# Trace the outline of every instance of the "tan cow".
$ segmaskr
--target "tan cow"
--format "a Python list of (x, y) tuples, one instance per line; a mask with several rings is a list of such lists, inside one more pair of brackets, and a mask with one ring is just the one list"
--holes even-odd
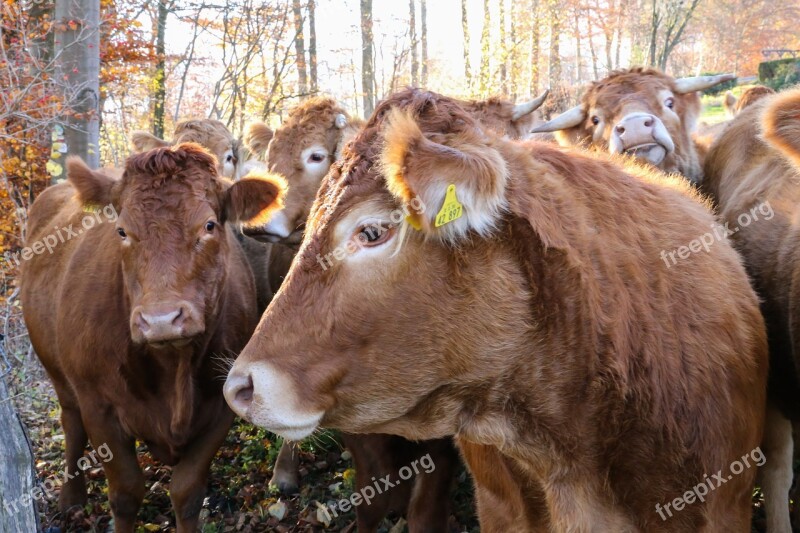
[(534, 128), (533, 132), (555, 132), (559, 143), (566, 146), (580, 145), (611, 153), (632, 155), (666, 172), (680, 173), (695, 184), (702, 180), (702, 161), (692, 137), (701, 109), (699, 92), (735, 77), (731, 74), (676, 79), (655, 69), (633, 68), (612, 73), (601, 81), (594, 82), (582, 96), (580, 104), (543, 125)]
[(763, 300), (762, 308), (767, 324), (770, 343), (770, 365), (769, 398), (772, 404), (764, 446), (768, 457), (762, 484), (767, 506), (768, 532), (790, 533), (787, 495), (792, 482), (792, 429), (788, 419), (800, 421), (800, 382), (797, 371), (800, 358), (798, 310), (800, 306), (800, 263), (797, 258), (800, 251), (800, 236), (796, 227), (800, 211), (800, 89), (785, 93), (764, 98), (740, 112), (711, 148), (705, 166), (707, 191), (716, 199), (722, 220), (729, 225), (732, 239), (744, 258), (755, 287)]
[(730, 91), (726, 92), (724, 100), (724, 106), (728, 115), (733, 118), (743, 110), (761, 99), (775, 94), (777, 92), (768, 86), (753, 86), (744, 91), (739, 99)]
[(78, 158), (67, 159), (68, 181), (48, 188), (36, 199), (29, 213), (28, 246), (50, 243), (49, 254), (38, 253), (22, 264), (21, 299), (32, 344), (55, 386), (61, 408), (66, 450), (66, 472), (76, 475), (62, 486), (58, 505), (62, 511), (86, 501), (85, 480), (80, 467), (88, 437), (94, 447), (107, 446), (114, 456), (104, 467), (116, 532), (132, 532), (146, 488), (135, 451), (135, 440), (144, 441), (155, 458), (173, 467), (170, 490), (179, 533), (196, 532), (210, 463), (234, 419), (222, 398), (219, 355), (234, 355), (244, 346), (257, 322), (253, 277), (231, 227), (235, 222), (265, 216), (270, 208), (277, 207), (280, 188), (275, 180), (248, 178), (234, 184), (218, 177), (215, 159), (196, 144), (182, 144), (172, 148), (161, 148), (129, 158), (120, 181), (90, 169)]
[[(224, 395), (236, 413), (291, 440), (303, 438), (322, 425), (352, 432), (396, 434), (413, 440), (455, 436), (475, 479), (482, 531), (645, 531), (649, 532), (749, 531), (756, 457), (763, 427), (767, 365), (766, 339), (758, 302), (736, 252), (724, 240), (672, 267), (659, 258), (666, 251), (690, 244), (715, 222), (707, 207), (680, 181), (542, 144), (513, 142), (486, 133), (455, 101), (432, 93), (409, 89), (385, 99), (325, 179), (310, 216), (301, 249), (281, 289), (227, 378)], [(706, 491), (708, 479), (729, 472), (730, 478)]]

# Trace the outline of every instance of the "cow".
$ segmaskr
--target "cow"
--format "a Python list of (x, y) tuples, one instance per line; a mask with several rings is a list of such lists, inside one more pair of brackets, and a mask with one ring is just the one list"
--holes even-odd
[[(703, 187), (717, 202), (721, 220), (729, 226), (732, 240), (743, 257), (756, 290), (760, 296), (769, 338), (771, 370), (768, 391), (770, 407), (764, 448), (768, 458), (762, 477), (762, 486), (766, 502), (768, 532), (791, 532), (787, 496), (792, 480), (792, 428), (789, 420), (800, 421), (800, 381), (796, 370), (800, 360), (800, 348), (797, 344), (800, 327), (797, 318), (800, 300), (800, 264), (797, 260), (800, 244), (796, 223), (800, 210), (800, 185), (797, 178), (800, 170), (800, 89), (781, 94), (769, 96), (742, 110), (732, 121), (712, 146), (705, 164), (706, 181)], [(760, 215), (760, 220), (745, 222)]]
[[(322, 426), (354, 433), (388, 433), (419, 441), (454, 436), (475, 480), (481, 531), (749, 531), (756, 455), (763, 428), (768, 353), (763, 318), (738, 255), (725, 240), (672, 266), (661, 256), (706, 234), (715, 218), (685, 180), (634, 166), (627, 170), (605, 156), (568, 151), (542, 143), (518, 143), (489, 133), (453, 100), (430, 92), (408, 89), (385, 99), (324, 180), (307, 222), (303, 243), (282, 287), (229, 373), (223, 392), (235, 413), (288, 439), (302, 439)], [(694, 489), (705, 493), (712, 475), (723, 476), (736, 463), (736, 474), (696, 499)]]
[[(31, 207), (28, 220), (28, 246), (48, 245), (49, 254), (38, 253), (22, 264), (21, 302), (32, 345), (54, 385), (62, 411), (61, 419), (65, 437), (67, 478), (60, 492), (59, 507), (62, 511), (86, 501), (85, 479), (80, 467), (88, 438), (95, 448), (106, 445), (114, 459), (104, 465), (115, 529), (119, 533), (133, 532), (137, 514), (145, 492), (144, 478), (137, 462), (135, 440), (144, 442), (155, 459), (173, 467), (170, 491), (178, 532), (196, 532), (210, 464), (234, 418), (223, 399), (220, 357), (238, 354), (258, 321), (253, 276), (231, 226), (247, 219), (258, 223), (279, 205), (283, 187), (276, 176), (249, 177), (234, 183), (219, 177), (216, 159), (196, 144), (181, 144), (130, 156), (119, 181), (89, 168), (78, 157), (67, 158), (67, 181), (44, 190)], [(107, 218), (94, 213), (101, 209)]]
[(637, 67), (613, 72), (601, 81), (594, 82), (582, 96), (580, 104), (532, 130), (537, 133), (554, 132), (559, 143), (565, 146), (580, 145), (615, 154), (628, 154), (664, 171), (681, 174), (697, 185), (702, 179), (702, 162), (692, 136), (701, 109), (699, 91), (735, 78), (732, 74), (693, 77), (676, 79), (655, 69)]
[(258, 162), (249, 158), (249, 154), (245, 151), (241, 140), (234, 137), (228, 129), (221, 121), (212, 119), (191, 119), (179, 122), (176, 126), (172, 141), (167, 141), (159, 138), (148, 132), (142, 131), (136, 131), (131, 134), (131, 145), (134, 153), (138, 153), (148, 151), (155, 148), (171, 146), (187, 142), (196, 143), (204, 147), (217, 158), (219, 172), (221, 176), (233, 179), (238, 179), (246, 175), (251, 171), (259, 171)]
[(750, 87), (742, 92), (741, 98), (737, 98), (731, 91), (726, 91), (725, 97), (723, 102), (726, 112), (729, 117), (733, 118), (743, 110), (761, 99), (775, 94), (777, 92), (768, 86), (756, 86)]

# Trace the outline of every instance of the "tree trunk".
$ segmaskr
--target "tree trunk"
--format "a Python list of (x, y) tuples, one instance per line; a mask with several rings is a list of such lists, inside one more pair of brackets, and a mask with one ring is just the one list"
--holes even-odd
[(315, 0), (309, 0), (308, 6), (309, 18), (309, 56), (310, 78), (310, 88), (312, 93), (316, 93), (318, 89), (317, 62), (316, 34), (315, 13)]
[[(61, 124), (57, 125), (54, 136), (54, 151), (62, 151), (82, 157), (91, 168), (99, 168), (99, 40), (100, 0), (86, 0), (79, 2), (72, 0), (57, 0), (55, 11), (56, 22), (64, 24), (55, 37), (55, 50), (57, 59), (56, 78), (62, 86), (66, 113)], [(63, 177), (63, 173), (52, 173), (54, 182)], [(54, 162), (59, 165), (63, 162), (63, 157)]]
[(651, 33), (649, 51), (648, 64), (651, 66), (656, 66), (656, 59), (657, 37), (660, 23), (660, 19), (657, 4), (658, 0), (652, 0)]
[(535, 95), (539, 93), (539, 85), (540, 71), (539, 67), (540, 59), (540, 4), (539, 0), (531, 0), (531, 6), (530, 10), (531, 14), (530, 49), (530, 67), (531, 69), (529, 91), (531, 96)]
[[(0, 463), (0, 501), (3, 505), (3, 509), (0, 513), (0, 533), (11, 533), (39, 531), (38, 516), (33, 498), (42, 491), (34, 476), (33, 455), (22, 425), (15, 411), (3, 377), (0, 376), (0, 449), (2, 456)], [(0, 372), (4, 367), (0, 362)]]
[(560, 55), (559, 44), (561, 31), (560, 4), (557, 0), (550, 0), (549, 10), (550, 26), (550, 43), (549, 66), (549, 80), (552, 87), (561, 86), (562, 76), (561, 59)]
[(576, 52), (575, 56), (576, 60), (576, 80), (579, 84), (582, 79), (582, 66), (581, 43), (580, 18), (580, 9), (576, 7), (574, 14), (574, 34), (576, 41)]
[(480, 93), (482, 97), (486, 97), (489, 91), (490, 77), (490, 56), (491, 52), (490, 41), (490, 26), (491, 22), (490, 7), (490, 0), (484, 0), (484, 14), (483, 25), (480, 44), (481, 48), (480, 79)]
[(409, 5), (410, 21), (409, 25), (411, 44), (411, 84), (414, 88), (418, 86), (418, 80), (419, 64), (417, 52), (416, 18), (415, 13), (415, 4), (414, 0), (409, 0)]
[(164, 133), (166, 88), (166, 64), (165, 33), (167, 18), (169, 11), (168, 0), (159, 0), (157, 8), (156, 47), (157, 63), (153, 83), (153, 135), (159, 138), (163, 139), (165, 135)]
[(499, 54), (501, 63), (499, 69), (501, 90), (503, 95), (508, 95), (507, 70), (507, 50), (505, 20), (505, 0), (499, 0), (499, 19), (500, 31), (499, 35), (500, 41), (500, 49)]
[(296, 63), (298, 74), (298, 90), (301, 95), (308, 95), (307, 73), (305, 55), (305, 47), (303, 29), (304, 22), (302, 12), (302, 7), (299, 0), (292, 0), (295, 31), (295, 45)]
[(421, 32), (421, 59), (422, 63), (421, 70), (421, 87), (427, 87), (428, 79), (428, 59), (427, 36), (427, 15), (426, 0), (420, 0)]
[(54, 44), (53, 31), (44, 32), (43, 29), (44, 24), (48, 23), (52, 20), (54, 9), (54, 5), (52, 0), (45, 0), (31, 3), (28, 11), (27, 32), (37, 36), (31, 43), (31, 56), (39, 61), (39, 65), (34, 65), (44, 67), (52, 60)]
[(511, 0), (510, 9), (510, 17), (511, 21), (510, 32), (510, 41), (511, 45), (510, 54), (510, 90), (511, 94), (510, 95), (513, 100), (516, 100), (518, 93), (519, 61), (519, 51), (516, 40), (517, 38), (517, 30), (518, 24), (516, 14), (516, 4), (517, 0)]
[(362, 84), (364, 111), (365, 118), (368, 118), (373, 113), (375, 102), (375, 86), (374, 73), (373, 50), (373, 29), (372, 6), (372, 0), (360, 0), (361, 24), (362, 52)]
[(465, 76), (466, 84), (468, 88), (472, 86), (470, 59), (470, 38), (468, 22), (467, 4), (467, 0), (462, 0), (461, 3), (462, 25), (463, 45)]

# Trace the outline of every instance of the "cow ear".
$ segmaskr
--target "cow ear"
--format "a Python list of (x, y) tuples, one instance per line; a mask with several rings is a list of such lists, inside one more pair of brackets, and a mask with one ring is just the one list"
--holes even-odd
[(245, 147), (256, 157), (264, 157), (270, 142), (274, 134), (273, 130), (263, 122), (255, 122), (248, 125), (244, 135), (243, 142)]
[(283, 201), (287, 187), (285, 180), (280, 176), (264, 172), (253, 172), (231, 185), (225, 190), (223, 204), (223, 214), (225, 221), (236, 222), (242, 222), (254, 225), (263, 225), (270, 219), (273, 213), (283, 207)]
[(114, 198), (114, 187), (118, 181), (100, 172), (90, 169), (80, 157), (76, 156), (71, 156), (66, 159), (67, 177), (68, 182), (75, 188), (79, 202), (83, 205), (105, 206), (111, 204)]
[(486, 237), (495, 228), (506, 205), (505, 191), (507, 172), (505, 160), (478, 128), (471, 125), (461, 132), (441, 136), (441, 142), (435, 142), (424, 135), (415, 119), (410, 115), (396, 109), (391, 112), (384, 130), (385, 144), (380, 158), (390, 192), (410, 207), (411, 223), (426, 233), (452, 243), (472, 231)]
[(735, 116), (735, 108), (738, 100), (734, 94), (730, 91), (726, 91), (724, 101), (724, 107), (729, 116)]
[(171, 143), (160, 138), (156, 137), (148, 132), (142, 131), (136, 131), (131, 134), (131, 146), (134, 153), (139, 153), (148, 151), (152, 149), (171, 146)]

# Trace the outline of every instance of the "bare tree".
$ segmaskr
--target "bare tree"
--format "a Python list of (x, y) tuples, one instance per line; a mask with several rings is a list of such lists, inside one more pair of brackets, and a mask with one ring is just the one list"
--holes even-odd
[(530, 78), (529, 91), (531, 95), (539, 94), (540, 68), (539, 70), (540, 58), (540, 23), (541, 19), (540, 12), (540, 0), (531, 0), (530, 7), (531, 16), (530, 23)]
[(427, 11), (426, 0), (420, 0), (421, 33), (421, 59), (422, 63), (421, 72), (421, 84), (423, 87), (427, 87), (428, 79), (428, 59), (427, 36)]
[(310, 76), (311, 92), (315, 94), (318, 90), (317, 61), (316, 30), (315, 13), (315, 4), (316, 0), (309, 0), (308, 4), (309, 22), (309, 58)]
[(486, 96), (489, 91), (490, 75), (490, 53), (491, 55), (490, 38), (491, 15), (490, 8), (490, 0), (483, 0), (484, 9), (483, 24), (480, 43), (481, 47), (480, 80), (480, 92), (482, 96)]
[(65, 145), (70, 154), (79, 155), (93, 168), (99, 167), (99, 77), (100, 69), (99, 44), (100, 0), (86, 0), (79, 2), (72, 0), (56, 0), (55, 10), (58, 32), (55, 41), (56, 69), (56, 77), (64, 86), (65, 115), (63, 119), (63, 126), (58, 126), (54, 139), (60, 137), (59, 133), (63, 131), (63, 140), (61, 146)]
[(409, 14), (410, 18), (409, 27), (411, 45), (410, 43), (411, 65), (411, 85), (415, 87), (418, 86), (418, 78), (419, 64), (417, 52), (416, 18), (415, 13), (415, 4), (414, 0), (409, 0)]
[(292, 0), (292, 5), (296, 35), (295, 40), (296, 65), (298, 73), (298, 89), (301, 94), (308, 94), (307, 73), (305, 55), (305, 49), (303, 29), (304, 21), (300, 0)]
[(499, 31), (500, 29), (499, 41), (500, 51), (499, 49), (500, 65), (499, 70), (501, 90), (504, 95), (508, 95), (507, 62), (507, 58), (508, 52), (506, 38), (505, 2), (505, 0), (500, 0), (498, 4), (499, 6)]
[(649, 64), (665, 70), (670, 56), (683, 37), (684, 32), (698, 5), (700, 0), (653, 0), (651, 16), (651, 36), (650, 43)]
[(470, 35), (468, 21), (467, 0), (461, 0), (462, 28), (465, 77), (467, 87), (471, 87), (472, 83), (470, 60)]
[(549, 79), (551, 86), (555, 87), (560, 85), (562, 80), (562, 74), (560, 48), (559, 50), (561, 31), (561, 8), (560, 3), (556, 0), (550, 0), (549, 5), (548, 16), (550, 20), (550, 42), (549, 65)]
[(369, 117), (373, 113), (375, 102), (375, 92), (374, 55), (372, 4), (372, 0), (360, 0), (361, 26), (362, 52), (362, 84), (364, 113), (365, 117)]
[(156, 137), (164, 138), (165, 105), (166, 97), (166, 60), (165, 33), (168, 15), (173, 6), (172, 0), (158, 0), (157, 10), (156, 31), (156, 50), (157, 60), (155, 72), (153, 80), (153, 133)]

